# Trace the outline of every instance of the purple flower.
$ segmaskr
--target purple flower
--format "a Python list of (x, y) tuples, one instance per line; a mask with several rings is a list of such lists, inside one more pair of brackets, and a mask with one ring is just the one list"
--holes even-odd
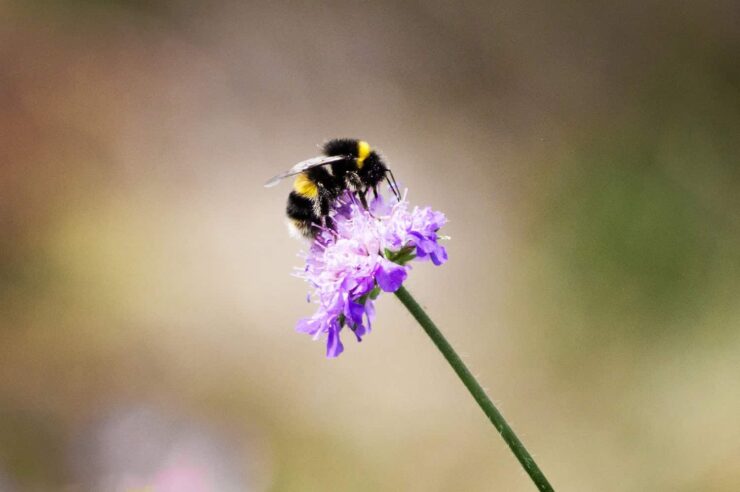
[(326, 335), (327, 357), (337, 357), (344, 349), (339, 333), (347, 326), (360, 342), (370, 330), (375, 311), (374, 302), (380, 292), (395, 292), (405, 280), (411, 267), (408, 263), (415, 259), (421, 261), (431, 260), (437, 266), (447, 261), (446, 249), (439, 244), (438, 230), (447, 222), (443, 213), (427, 208), (414, 207), (411, 211), (405, 196), (400, 200), (393, 199), (387, 202), (380, 196), (372, 201), (366, 211), (351, 193), (347, 192), (334, 203), (331, 215), (332, 228), (323, 229), (312, 242), (305, 256), (306, 266), (295, 275), (309, 282), (313, 290), (308, 298), (318, 305), (316, 312), (310, 317), (299, 320), (296, 329), (317, 339)]

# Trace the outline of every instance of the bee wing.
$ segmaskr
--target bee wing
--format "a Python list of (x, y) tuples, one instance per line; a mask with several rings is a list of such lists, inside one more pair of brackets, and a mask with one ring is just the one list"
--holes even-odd
[(321, 156), (313, 158), (300, 162), (292, 167), (292, 168), (284, 172), (273, 177), (265, 183), (264, 187), (271, 187), (276, 185), (281, 179), (298, 174), (312, 168), (326, 165), (338, 161), (346, 159), (348, 157), (340, 155), (338, 156)]

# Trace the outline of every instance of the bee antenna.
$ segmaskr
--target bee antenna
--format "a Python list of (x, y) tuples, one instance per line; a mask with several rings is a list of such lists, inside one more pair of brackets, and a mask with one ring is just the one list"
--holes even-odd
[(402, 199), (401, 198), (400, 191), (397, 184), (394, 176), (390, 168), (387, 169), (388, 175), (387, 173), (386, 178), (392, 191), (398, 200)]

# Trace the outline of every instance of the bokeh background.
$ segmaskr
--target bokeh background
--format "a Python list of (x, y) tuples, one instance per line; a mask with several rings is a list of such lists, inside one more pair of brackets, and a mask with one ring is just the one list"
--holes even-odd
[(359, 345), (348, 338), (343, 356), (327, 361), (322, 344), (292, 330), (297, 319), (313, 310), (305, 301), (307, 286), (290, 275), (302, 246), (287, 236), (282, 215), (289, 184), (264, 190), (265, 179), (316, 152), (316, 145), (333, 136), (363, 137), (383, 152), (414, 203), (432, 205), (448, 214), (449, 264), (417, 266), (407, 283), (485, 385), (559, 491), (740, 491), (740, 10), (737, 2), (553, 2), (541, 1), (416, 2), (16, 1), (0, 1), (0, 491), (530, 491), (533, 486), (441, 356), (392, 295), (380, 298), (374, 332)]

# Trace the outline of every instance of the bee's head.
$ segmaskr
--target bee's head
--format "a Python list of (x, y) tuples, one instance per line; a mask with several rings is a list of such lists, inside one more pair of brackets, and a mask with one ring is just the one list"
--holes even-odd
[(365, 185), (371, 187), (375, 187), (383, 180), (387, 178), (388, 168), (382, 160), (378, 153), (374, 151), (366, 141), (357, 139), (332, 139), (323, 146), (324, 153), (328, 156), (343, 155), (352, 157), (354, 166), (345, 170), (339, 165), (333, 166), (335, 172), (343, 173), (350, 171), (356, 172), (360, 177)]

